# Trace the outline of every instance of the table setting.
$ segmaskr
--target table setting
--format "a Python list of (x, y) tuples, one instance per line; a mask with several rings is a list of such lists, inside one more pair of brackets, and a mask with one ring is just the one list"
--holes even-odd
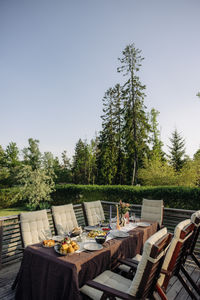
[[(110, 218), (108, 222), (101, 222), (96, 226), (86, 226), (82, 228), (73, 228), (71, 232), (66, 232), (61, 236), (45, 236), (40, 244), (31, 245), (25, 248), (19, 281), (16, 296), (16, 300), (34, 299), (59, 299), (80, 299), (79, 289), (86, 281), (90, 280), (107, 269), (111, 269), (116, 267), (119, 258), (132, 257), (141, 252), (144, 243), (147, 238), (156, 232), (157, 228), (157, 221), (152, 223), (136, 221), (133, 215), (129, 216), (125, 223), (121, 222), (121, 209), (117, 206), (117, 214), (112, 219), (112, 210), (110, 210)], [(33, 280), (35, 283), (34, 290), (31, 288)], [(49, 287), (44, 291), (43, 286)], [(47, 247), (43, 247), (46, 243)]]

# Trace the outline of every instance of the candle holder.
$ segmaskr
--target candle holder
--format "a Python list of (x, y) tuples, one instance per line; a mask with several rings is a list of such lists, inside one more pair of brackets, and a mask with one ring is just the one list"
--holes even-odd
[(122, 229), (121, 228), (119, 224), (119, 216), (118, 205), (116, 205), (117, 209), (117, 220), (116, 229), (118, 230)]

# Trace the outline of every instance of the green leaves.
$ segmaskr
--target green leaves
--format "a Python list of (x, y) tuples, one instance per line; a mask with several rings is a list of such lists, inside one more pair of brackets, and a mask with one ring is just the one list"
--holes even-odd
[(46, 206), (48, 206), (48, 202), (51, 200), (50, 195), (53, 192), (55, 185), (51, 175), (48, 172), (48, 170), (42, 169), (37, 169), (33, 170), (31, 166), (27, 165), (24, 165), (21, 169), (17, 177), (18, 181), (19, 185), (20, 184), (19, 188), (19, 192), (17, 196), (20, 199), (26, 201), (26, 204), (29, 209), (33, 209), (33, 210)]

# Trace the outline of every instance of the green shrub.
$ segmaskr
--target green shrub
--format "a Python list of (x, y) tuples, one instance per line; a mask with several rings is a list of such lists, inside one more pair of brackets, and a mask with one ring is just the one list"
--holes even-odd
[[(13, 207), (17, 206), (19, 204), (19, 200), (17, 200), (16, 196), (19, 192), (19, 190), (16, 186), (15, 188), (12, 188), (0, 189), (0, 208), (4, 208)], [(20, 205), (22, 205), (21, 201), (20, 200)]]
[[(57, 185), (55, 190), (51, 195), (52, 200), (50, 205), (60, 205), (70, 203), (76, 204), (85, 201), (91, 201), (100, 200), (117, 202), (121, 199), (123, 202), (127, 202), (133, 204), (141, 204), (143, 198), (152, 199), (163, 199), (165, 207), (181, 209), (197, 210), (200, 209), (200, 188), (168, 186), (152, 187), (148, 186), (142, 187), (144, 186), (109, 186), (87, 185), (73, 185), (70, 184), (66, 185)], [(12, 188), (8, 189), (0, 189), (0, 207), (4, 208), (16, 206), (22, 206), (24, 203), (15, 199), (18, 192), (18, 188)]]
[(53, 200), (51, 204), (58, 205), (69, 203), (80, 203), (84, 201), (92, 201), (99, 200), (110, 201), (114, 201), (118, 202), (120, 199), (124, 202), (128, 202), (132, 204), (141, 204), (143, 198), (152, 199), (163, 199), (165, 207), (168, 207), (180, 209), (188, 209), (195, 210), (200, 209), (200, 188), (196, 188), (175, 186), (162, 186), (158, 187), (144, 186), (110, 186), (88, 185), (72, 185), (60, 185), (56, 186), (56, 191), (51, 195)]

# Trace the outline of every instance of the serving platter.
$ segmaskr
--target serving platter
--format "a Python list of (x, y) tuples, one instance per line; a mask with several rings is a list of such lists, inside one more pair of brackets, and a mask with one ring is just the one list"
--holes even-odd
[(83, 228), (87, 231), (97, 230), (101, 230), (101, 227), (97, 226), (86, 226)]
[(53, 236), (52, 238), (54, 241), (59, 242), (63, 240), (63, 236), (57, 235)]
[(129, 233), (122, 231), (116, 230), (112, 230), (111, 233), (114, 237), (119, 238), (124, 238), (129, 236)]
[(83, 247), (84, 247), (85, 250), (94, 251), (100, 250), (103, 249), (103, 246), (100, 244), (89, 242), (91, 243), (85, 243)]
[(146, 227), (150, 226), (150, 223), (144, 222), (140, 222), (136, 223), (138, 225), (136, 226), (142, 227)]
[(58, 244), (57, 243), (54, 247), (55, 252), (56, 252), (61, 255), (64, 256), (68, 255), (68, 253), (61, 253), (60, 250), (60, 245)]
[(71, 255), (75, 253), (79, 252), (80, 247), (79, 245), (79, 249), (78, 249), (72, 253), (64, 253), (60, 252), (60, 250), (61, 244), (56, 244), (54, 247), (55, 252), (56, 252), (61, 255), (64, 256)]

